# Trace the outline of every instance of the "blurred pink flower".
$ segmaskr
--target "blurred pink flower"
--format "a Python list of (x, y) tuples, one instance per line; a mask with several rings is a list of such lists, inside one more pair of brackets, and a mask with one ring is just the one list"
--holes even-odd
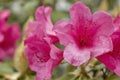
[(88, 7), (82, 3), (80, 2), (78, 2), (74, 4), (73, 5), (70, 9), (70, 15), (71, 19), (68, 21), (64, 20), (58, 21), (55, 25), (54, 30), (56, 33), (59, 39), (61, 44), (65, 46), (65, 49), (63, 55), (65, 60), (69, 62), (71, 64), (75, 66), (78, 66), (84, 63), (90, 59), (90, 58), (95, 57), (96, 57), (105, 53), (105, 52), (112, 51), (113, 45), (112, 47), (112, 42), (110, 36), (113, 32), (114, 27), (113, 26), (112, 17), (108, 14), (104, 12), (100, 11), (96, 12), (92, 15)]
[(28, 27), (27, 34), (28, 36), (26, 40), (25, 41), (25, 45), (27, 46), (26, 51), (26, 57), (27, 57), (30, 68), (37, 73), (36, 80), (50, 80), (50, 77), (51, 79), (53, 69), (61, 62), (63, 58), (62, 55), (63, 57), (62, 51), (57, 48), (54, 44), (57, 42), (58, 42), (58, 40), (56, 36), (55, 32), (52, 31), (53, 25), (51, 22), (50, 16), (51, 14), (51, 9), (50, 7), (46, 7), (42, 6), (38, 8), (36, 12), (35, 21), (34, 21), (29, 24), (29, 29)]
[(14, 52), (16, 47), (16, 43), (17, 41), (20, 37), (21, 36), (20, 31), (20, 27), (16, 24), (10, 24), (10, 26), (7, 22), (8, 18), (10, 14), (9, 10), (5, 10), (5, 11), (0, 12), (0, 61), (1, 61), (6, 57), (13, 57)]
[(5, 11), (1, 11), (0, 14), (0, 20), (3, 20), (7, 21), (9, 16), (10, 16), (10, 11), (8, 10), (3, 10)]
[(117, 16), (114, 20), (114, 22), (115, 30), (118, 31), (120, 30), (120, 16)]
[(115, 18), (114, 23), (115, 28), (115, 32), (111, 35), (113, 44), (113, 50), (102, 55), (98, 57), (98, 60), (105, 64), (107, 68), (114, 72), (119, 76), (120, 76), (120, 16), (119, 16)]

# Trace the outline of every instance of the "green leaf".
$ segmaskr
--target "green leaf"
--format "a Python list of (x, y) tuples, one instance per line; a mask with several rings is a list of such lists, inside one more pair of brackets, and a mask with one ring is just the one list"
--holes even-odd
[(119, 78), (118, 76), (114, 74), (115, 75), (110, 76), (107, 80), (120, 80), (120, 76)]
[(14, 71), (13, 66), (9, 65), (11, 64), (5, 63), (0, 63), (0, 75), (9, 73), (13, 73)]
[(0, 78), (0, 80), (6, 80), (4, 78)]
[(57, 22), (56, 21), (61, 19), (65, 19), (69, 18), (69, 16), (67, 12), (54, 11), (52, 13), (52, 18), (53, 22)]
[(54, 80), (71, 80), (73, 77), (73, 75), (69, 75), (68, 73), (66, 74), (65, 74), (61, 77), (57, 79)]

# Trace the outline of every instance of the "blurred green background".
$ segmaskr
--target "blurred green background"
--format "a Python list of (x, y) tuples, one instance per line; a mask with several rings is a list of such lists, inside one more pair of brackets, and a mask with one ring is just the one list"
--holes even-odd
[[(0, 11), (7, 9), (11, 11), (11, 14), (8, 22), (11, 23), (16, 23), (20, 24), (22, 30), (25, 28), (23, 27), (27, 27), (27, 21), (30, 21), (31, 18), (34, 18), (35, 11), (37, 7), (43, 5), (47, 6), (51, 6), (53, 10), (52, 15), (52, 20), (54, 24), (57, 20), (64, 19), (69, 19), (69, 9), (71, 5), (77, 1), (80, 1), (86, 4), (90, 8), (92, 12), (94, 12), (98, 10), (102, 10), (107, 12), (111, 14), (113, 17), (113, 18), (120, 14), (120, 0), (0, 0)], [(87, 64), (83, 64), (82, 66), (78, 67), (74, 67), (63, 61), (58, 67), (54, 70), (52, 80), (120, 80), (120, 77), (117, 76), (113, 73), (106, 69), (104, 65), (99, 62), (95, 59), (93, 59)], [(35, 72), (33, 72), (28, 68), (26, 60), (24, 56), (24, 49), (22, 39), (18, 44), (19, 46), (15, 54), (15, 58), (13, 60), (7, 59), (4, 61), (0, 63), (0, 80), (35, 80)], [(20, 62), (18, 62), (19, 60), (20, 58)], [(23, 35), (24, 37), (24, 32)]]
[(112, 13), (110, 14), (114, 14), (114, 16), (116, 15), (115, 9), (118, 8), (116, 11), (118, 11), (119, 13), (120, 9), (119, 11), (120, 5), (119, 7), (120, 1), (120, 0), (0, 0), (0, 10), (9, 9), (11, 11), (11, 15), (9, 21), (10, 22), (15, 22), (20, 23), (21, 26), (25, 23), (29, 16), (34, 16), (35, 11), (37, 7), (43, 5), (47, 6), (51, 6), (53, 10), (52, 17), (53, 22), (54, 22), (60, 19), (65, 18), (69, 18), (69, 16), (68, 12), (70, 7), (73, 3), (77, 1), (81, 1), (87, 5), (91, 10), (93, 12), (97, 10), (102, 10)]

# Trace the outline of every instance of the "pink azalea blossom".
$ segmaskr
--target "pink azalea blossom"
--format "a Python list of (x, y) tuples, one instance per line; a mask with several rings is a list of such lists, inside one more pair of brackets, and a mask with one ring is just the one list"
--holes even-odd
[(20, 31), (20, 27), (16, 24), (10, 24), (10, 26), (7, 22), (8, 18), (10, 14), (11, 13), (7, 10), (0, 12), (0, 61), (1, 61), (6, 57), (13, 57), (14, 52), (16, 47), (16, 43), (17, 41), (20, 37), (21, 36)]
[(51, 79), (53, 69), (62, 61), (63, 57), (62, 57), (63, 55), (61, 50), (57, 48), (54, 44), (57, 42), (58, 42), (58, 40), (56, 36), (55, 32), (52, 31), (53, 25), (50, 18), (51, 13), (51, 9), (50, 7), (46, 7), (42, 6), (38, 8), (36, 12), (35, 21), (34, 21), (29, 24), (29, 29), (28, 27), (27, 34), (28, 36), (26, 40), (25, 41), (25, 45), (27, 46), (26, 51), (26, 57), (27, 57), (30, 68), (37, 73), (36, 78), (36, 80), (50, 80), (50, 77)]
[(116, 17), (115, 21), (114, 19), (115, 32), (111, 35), (113, 44), (113, 50), (106, 53), (98, 57), (98, 61), (99, 60), (106, 65), (107, 68), (114, 72), (119, 76), (120, 76), (120, 17), (118, 17), (120, 16)]
[(112, 51), (113, 48), (112, 43), (110, 36), (113, 32), (114, 27), (113, 26), (112, 18), (109, 14), (102, 11), (100, 11), (96, 12), (92, 15), (88, 7), (82, 3), (80, 2), (76, 2), (70, 9), (70, 17), (71, 19), (69, 21), (65, 20), (58, 21), (55, 25), (54, 30), (56, 33), (59, 39), (61, 44), (65, 46), (65, 49), (63, 55), (65, 60), (69, 62), (69, 63), (75, 65), (73, 66), (78, 66), (84, 63), (90, 59), (91, 58), (96, 57), (105, 53), (105, 52)]

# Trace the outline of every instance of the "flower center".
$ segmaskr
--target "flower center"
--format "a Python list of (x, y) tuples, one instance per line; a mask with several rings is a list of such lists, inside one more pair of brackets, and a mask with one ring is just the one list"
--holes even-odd
[(51, 56), (47, 53), (48, 54), (42, 53), (37, 53), (36, 56), (39, 61), (43, 63), (48, 61), (50, 57)]
[(90, 47), (91, 45), (92, 37), (89, 35), (79, 35), (79, 43), (80, 47)]

